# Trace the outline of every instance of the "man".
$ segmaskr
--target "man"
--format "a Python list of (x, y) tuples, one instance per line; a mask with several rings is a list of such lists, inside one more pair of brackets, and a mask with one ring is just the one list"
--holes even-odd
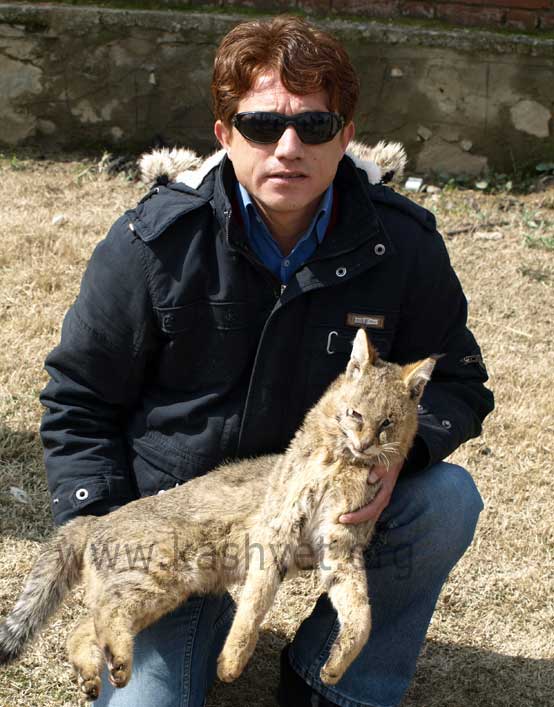
[[(41, 397), (47, 408), (42, 427), (54, 516), (61, 523), (80, 513), (104, 514), (138, 496), (160, 492), (210, 470), (223, 459), (284, 450), (305, 413), (346, 364), (357, 326), (364, 326), (384, 358), (403, 363), (435, 353), (444, 353), (422, 401), (418, 439), (404, 467), (367, 469), (370, 480), (382, 479), (382, 487), (372, 504), (342, 516), (341, 523), (378, 520), (376, 536), (366, 555), (374, 624), (370, 639), (355, 663), (335, 687), (323, 686), (317, 675), (336, 632), (336, 615), (324, 595), (282, 655), (279, 703), (285, 707), (398, 705), (409, 683), (439, 592), (448, 574), (471, 541), (482, 503), (468, 472), (441, 461), (465, 440), (480, 433), (481, 421), (492, 408), (492, 396), (483, 386), (486, 376), (478, 347), (466, 326), (466, 302), (430, 213), (382, 186), (373, 186), (343, 153), (354, 134), (353, 117), (359, 85), (347, 55), (335, 39), (295, 17), (240, 24), (223, 39), (216, 56), (212, 88), (216, 120), (215, 133), (227, 155), (196, 190), (179, 183), (157, 188), (118, 221), (91, 257), (78, 298), (64, 321), (61, 342), (45, 362), (51, 378)], [(216, 658), (232, 619), (232, 601), (228, 597), (192, 599), (137, 637), (133, 679), (124, 690), (105, 689), (97, 704), (115, 707), (201, 707), (214, 674)]]

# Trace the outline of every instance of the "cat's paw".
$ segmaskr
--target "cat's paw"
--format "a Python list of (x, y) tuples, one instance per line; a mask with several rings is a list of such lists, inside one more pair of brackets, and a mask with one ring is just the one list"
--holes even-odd
[(244, 634), (239, 636), (229, 636), (218, 659), (218, 677), (225, 682), (230, 682), (238, 678), (243, 671), (255, 648), (257, 641), (257, 635)]
[(112, 666), (110, 666), (108, 674), (108, 679), (113, 686), (117, 688), (122, 688), (126, 686), (130, 679), (131, 675), (131, 670), (129, 665), (124, 662), (117, 662)]
[(219, 679), (224, 682), (231, 682), (237, 679), (242, 672), (244, 666), (234, 657), (228, 657), (222, 652), (218, 659), (217, 668), (217, 674)]
[(99, 696), (101, 689), (101, 680), (100, 676), (81, 673), (78, 676), (78, 681), (79, 687), (86, 700), (91, 701), (96, 700)]
[(335, 685), (340, 679), (344, 673), (344, 669), (337, 665), (336, 661), (328, 660), (323, 666), (320, 671), (320, 678), (323, 683), (329, 685)]
[(114, 656), (110, 654), (107, 661), (108, 673), (108, 679), (113, 686), (117, 688), (122, 688), (126, 686), (130, 679), (132, 666), (131, 665), (131, 661), (119, 656)]

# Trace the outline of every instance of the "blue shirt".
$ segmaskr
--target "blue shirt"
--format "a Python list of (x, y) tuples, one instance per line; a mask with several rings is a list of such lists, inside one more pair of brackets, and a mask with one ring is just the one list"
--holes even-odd
[(308, 228), (288, 255), (284, 256), (259, 213), (257, 208), (248, 192), (241, 184), (237, 183), (237, 195), (243, 221), (249, 243), (253, 251), (262, 263), (278, 277), (282, 283), (287, 283), (293, 275), (314, 253), (318, 245), (322, 242), (328, 227), (331, 217), (333, 198), (333, 187), (332, 183), (323, 195), (318, 209)]

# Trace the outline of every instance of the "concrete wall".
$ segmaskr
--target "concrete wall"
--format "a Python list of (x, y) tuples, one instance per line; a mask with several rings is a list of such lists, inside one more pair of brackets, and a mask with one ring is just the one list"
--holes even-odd
[[(62, 5), (46, 6), (0, 3), (0, 144), (9, 147), (32, 144), (47, 150), (107, 146), (138, 150), (148, 147), (158, 137), (170, 144), (189, 145), (204, 153), (214, 148), (209, 92), (212, 58), (220, 37), (244, 17), (210, 13), (113, 10)], [(323, 20), (319, 23), (343, 40), (361, 76), (362, 92), (357, 118), (358, 137), (373, 142), (383, 138), (403, 141), (416, 169), (475, 174), (488, 167), (503, 171), (554, 158), (553, 120), (554, 104), (554, 40), (473, 30), (451, 30), (357, 21)]]

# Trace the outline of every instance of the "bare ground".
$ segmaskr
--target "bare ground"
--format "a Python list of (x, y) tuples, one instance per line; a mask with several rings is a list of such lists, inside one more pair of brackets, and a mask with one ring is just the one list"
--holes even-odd
[[(486, 504), (473, 546), (450, 577), (440, 599), (419, 663), (416, 678), (402, 707), (540, 707), (554, 704), (554, 525), (553, 521), (554, 383), (553, 313), (554, 297), (554, 189), (553, 185), (526, 196), (453, 189), (415, 197), (435, 213), (470, 303), (470, 325), (482, 346), (497, 401), (497, 411), (487, 420), (483, 436), (466, 444), (451, 458), (472, 470)], [(42, 369), (45, 354), (57, 343), (62, 316), (76, 295), (82, 272), (93, 247), (121, 211), (135, 204), (145, 188), (120, 176), (112, 178), (97, 174), (86, 161), (69, 157), (64, 161), (1, 158), (0, 259), (0, 614), (6, 614), (52, 525), (37, 433), (41, 412), (37, 395), (47, 380)], [(80, 595), (77, 591), (47, 629), (17, 664), (0, 671), (0, 707), (68, 707), (78, 702), (63, 648), (68, 626), (80, 613)], [(236, 684), (214, 686), (208, 707), (273, 706), (279, 651), (314, 602), (314, 582), (310, 576), (284, 585), (251, 664)], [(18, 502), (10, 492), (10, 487), (23, 488), (30, 503)], [(51, 224), (55, 214), (65, 215), (62, 225)]]

